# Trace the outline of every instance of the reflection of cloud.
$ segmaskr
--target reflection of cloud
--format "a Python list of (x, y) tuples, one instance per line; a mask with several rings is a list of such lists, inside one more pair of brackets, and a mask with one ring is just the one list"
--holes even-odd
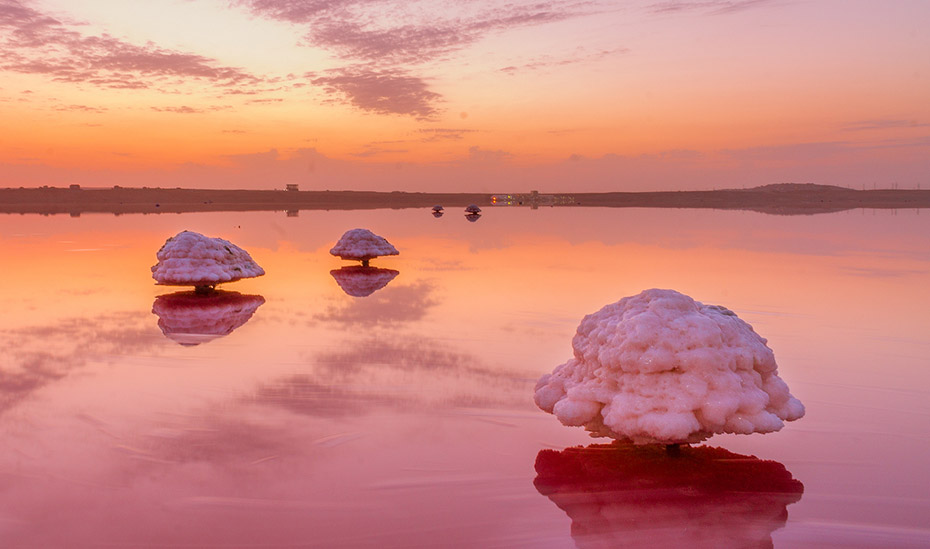
[(152, 347), (156, 344), (149, 329), (142, 324), (140, 315), (136, 313), (115, 313), (110, 315), (87, 318), (77, 318), (62, 320), (53, 325), (28, 327), (0, 332), (0, 340), (16, 343), (6, 346), (0, 358), (0, 414), (12, 408), (32, 394), (49, 384), (62, 379), (94, 358), (120, 355)]
[(684, 447), (679, 458), (666, 455), (664, 447), (611, 444), (567, 449), (560, 452), (545, 449), (537, 455), (535, 487), (568, 514), (572, 521), (571, 533), (578, 547), (772, 547), (772, 531), (784, 526), (787, 518), (786, 506), (800, 500), (804, 487), (780, 463), (732, 453), (722, 448)]
[(146, 437), (140, 444), (142, 451), (146, 452), (138, 457), (152, 457), (162, 461), (179, 462), (235, 463), (244, 464), (287, 453), (295, 445), (288, 429), (283, 426), (276, 426), (266, 422), (256, 423), (241, 417), (213, 413), (198, 419), (199, 425), (191, 425), (186, 422), (178, 426), (166, 425)]
[(476, 355), (460, 351), (446, 343), (418, 336), (397, 334), (390, 338), (381, 334), (363, 339), (347, 340), (338, 344), (339, 350), (319, 353), (314, 358), (314, 367), (308, 372), (284, 377), (258, 387), (248, 401), (283, 408), (296, 413), (327, 417), (337, 417), (369, 413), (386, 408), (403, 410), (427, 407), (434, 408), (511, 406), (528, 403), (526, 396), (532, 381), (486, 364)]
[(440, 99), (440, 95), (429, 90), (424, 79), (411, 75), (403, 69), (387, 68), (380, 68), (369, 65), (357, 65), (330, 70), (322, 74), (310, 74), (312, 84), (322, 86), (326, 93), (360, 109), (379, 114), (393, 114), (410, 115), (423, 120), (429, 119), (438, 113), (433, 104)]
[(229, 334), (246, 323), (265, 300), (261, 295), (243, 295), (236, 292), (216, 291), (206, 294), (200, 294), (190, 291), (157, 296), (152, 307), (152, 313), (159, 317), (158, 325), (166, 337), (182, 345), (191, 346), (211, 341)]
[(99, 87), (128, 89), (149, 87), (166, 78), (190, 78), (209, 81), (221, 86), (239, 86), (259, 83), (260, 79), (240, 69), (219, 65), (215, 60), (197, 55), (162, 49), (152, 45), (137, 46), (109, 36), (86, 36), (69, 25), (28, 6), (19, 0), (1, 0), (0, 5), (0, 70), (46, 75), (56, 81), (88, 83)]
[(327, 322), (337, 322), (343, 324), (362, 325), (389, 324), (422, 320), (428, 310), (439, 303), (431, 294), (435, 288), (429, 282), (419, 282), (408, 286), (396, 286), (385, 290), (367, 299), (354, 299), (339, 306), (329, 306), (321, 313), (314, 316), (315, 319)]

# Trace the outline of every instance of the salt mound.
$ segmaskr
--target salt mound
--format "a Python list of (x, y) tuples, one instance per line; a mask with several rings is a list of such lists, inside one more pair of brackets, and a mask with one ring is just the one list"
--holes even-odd
[(785, 422), (803, 417), (804, 408), (778, 376), (774, 353), (752, 327), (724, 307), (704, 305), (676, 291), (652, 289), (609, 305), (583, 319), (572, 342), (575, 357), (538, 380), (534, 400), (540, 408), (555, 415), (564, 425), (585, 427), (593, 435), (641, 443), (693, 443), (719, 433), (765, 433), (780, 430)]
[(168, 239), (157, 254), (158, 262), (152, 269), (152, 275), (158, 284), (203, 287), (212, 287), (219, 283), (235, 281), (240, 279), (260, 276), (265, 274), (264, 270), (258, 266), (246, 251), (224, 239), (207, 237), (193, 231), (184, 231)]
[(366, 266), (370, 259), (381, 256), (399, 254), (398, 250), (385, 239), (366, 229), (356, 228), (346, 232), (330, 251), (332, 255), (351, 260), (361, 260)]

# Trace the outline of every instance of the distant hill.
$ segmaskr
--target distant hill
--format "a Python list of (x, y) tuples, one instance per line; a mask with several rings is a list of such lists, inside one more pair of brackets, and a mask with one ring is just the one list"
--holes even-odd
[(855, 190), (845, 187), (832, 185), (828, 185), (809, 183), (777, 183), (753, 187), (745, 190), (752, 191), (775, 192), (794, 192), (798, 191), (815, 192), (819, 191), (823, 192), (828, 191), (850, 191)]

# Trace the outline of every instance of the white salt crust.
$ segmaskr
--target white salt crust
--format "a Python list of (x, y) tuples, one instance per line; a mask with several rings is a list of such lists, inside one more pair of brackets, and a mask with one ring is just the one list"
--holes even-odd
[(330, 251), (332, 255), (345, 259), (365, 261), (376, 257), (390, 255), (399, 255), (398, 250), (385, 239), (366, 229), (357, 228), (347, 231)]
[(207, 237), (193, 231), (184, 231), (168, 239), (157, 254), (158, 262), (152, 269), (152, 276), (160, 285), (203, 286), (212, 286), (220, 283), (264, 275), (264, 270), (258, 266), (246, 251), (224, 239)]
[(583, 319), (572, 342), (574, 357), (540, 379), (535, 390), (535, 403), (543, 410), (554, 414), (564, 425), (585, 427), (595, 437), (603, 436), (636, 443), (695, 443), (718, 433), (765, 433), (780, 430), (786, 422), (804, 416), (804, 405), (790, 394), (787, 385), (778, 376), (773, 352), (751, 326), (724, 307), (705, 305), (673, 290), (651, 289), (607, 306)]

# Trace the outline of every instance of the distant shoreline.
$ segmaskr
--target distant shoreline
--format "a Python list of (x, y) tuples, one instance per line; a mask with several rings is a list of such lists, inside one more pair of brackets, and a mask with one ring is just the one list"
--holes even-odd
[(930, 190), (857, 190), (840, 187), (806, 184), (779, 184), (747, 189), (700, 191), (613, 192), (601, 193), (534, 193), (514, 194), (347, 191), (249, 190), (172, 189), (160, 188), (61, 188), (55, 187), (0, 189), (0, 214), (78, 215), (89, 213), (135, 214), (234, 211), (283, 211), (293, 215), (302, 210), (339, 210), (429, 208), (437, 204), (449, 209), (475, 204), (483, 208), (532, 207), (686, 208), (699, 209), (747, 210), (780, 215), (798, 215), (834, 212), (855, 209), (909, 209), (930, 208)]

